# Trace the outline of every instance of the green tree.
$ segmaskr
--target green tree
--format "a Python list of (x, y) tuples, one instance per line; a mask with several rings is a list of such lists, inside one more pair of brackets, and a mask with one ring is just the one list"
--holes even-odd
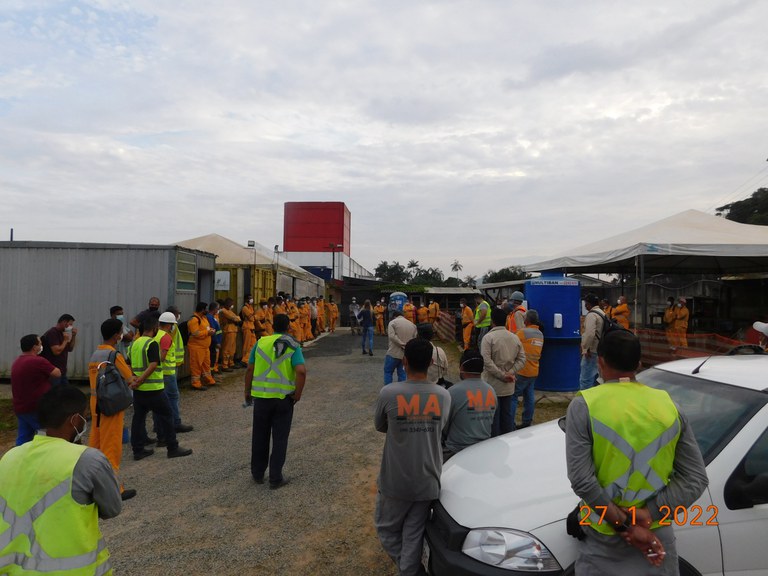
[(433, 286), (443, 286), (444, 280), (443, 272), (438, 268), (433, 268), (417, 268), (412, 278), (410, 283), (414, 285)]
[(510, 266), (509, 267), (503, 268), (497, 271), (490, 270), (484, 275), (483, 280), (484, 283), (492, 283), (526, 279), (530, 277), (530, 274), (527, 274), (521, 266)]
[(451, 268), (452, 272), (456, 273), (456, 277), (458, 281), (459, 276), (459, 272), (463, 270), (463, 266), (461, 265), (457, 259), (455, 259), (451, 265)]
[(374, 274), (379, 278), (386, 282), (394, 284), (404, 284), (408, 282), (410, 278), (410, 275), (403, 265), (396, 261), (390, 264), (386, 261), (381, 261), (374, 271)]
[(716, 208), (716, 214), (732, 221), (748, 224), (759, 225), (768, 225), (768, 188), (760, 188), (752, 194), (749, 198), (735, 202)]

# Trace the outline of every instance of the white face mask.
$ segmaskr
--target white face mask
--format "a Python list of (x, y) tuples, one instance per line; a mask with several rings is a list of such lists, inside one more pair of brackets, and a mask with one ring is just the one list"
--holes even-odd
[(73, 427), (76, 433), (75, 437), (72, 442), (76, 444), (79, 444), (82, 438), (87, 431), (88, 427), (87, 420), (78, 413), (78, 417), (83, 421), (83, 427), (82, 431), (78, 431), (76, 425), (75, 427), (73, 423)]
[(461, 303), (460, 306), (462, 308), (464, 308), (466, 305), (463, 303)]
[(267, 305), (263, 305), (262, 308), (263, 310), (267, 310), (268, 308), (268, 306)]
[(681, 308), (682, 307), (682, 303), (678, 303), (677, 306), (677, 307)]
[(40, 344), (40, 348), (38, 352), (37, 351), (37, 355), (40, 355), (42, 353), (43, 349), (44, 348), (42, 344)]
[(118, 343), (122, 341), (123, 339), (123, 333), (120, 333), (120, 334), (117, 341)]
[(253, 299), (249, 299), (248, 302), (250, 304), (254, 303), (253, 302)]
[(617, 300), (617, 305), (621, 305), (621, 300)]
[(68, 326), (64, 328), (65, 333), (72, 333), (73, 326)]

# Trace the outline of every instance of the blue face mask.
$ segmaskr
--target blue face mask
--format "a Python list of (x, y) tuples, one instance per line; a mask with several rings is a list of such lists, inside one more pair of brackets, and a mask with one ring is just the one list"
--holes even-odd
[(125, 318), (123, 314), (121, 314), (116, 316), (116, 319), (122, 322), (125, 322)]

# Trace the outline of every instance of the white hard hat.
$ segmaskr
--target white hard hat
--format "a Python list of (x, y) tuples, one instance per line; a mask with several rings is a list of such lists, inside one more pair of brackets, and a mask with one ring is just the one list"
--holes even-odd
[(754, 322), (753, 327), (755, 330), (767, 336), (768, 336), (768, 323), (758, 322)]
[(171, 312), (165, 312), (160, 315), (159, 320), (160, 323), (177, 324), (177, 320), (175, 315)]

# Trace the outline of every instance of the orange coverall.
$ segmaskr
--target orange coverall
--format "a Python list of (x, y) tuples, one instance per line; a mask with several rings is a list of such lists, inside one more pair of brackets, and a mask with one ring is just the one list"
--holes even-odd
[(210, 372), (210, 347), (212, 330), (204, 313), (202, 314), (195, 313), (188, 322), (189, 338), (187, 347), (189, 351), (191, 378), (191, 384), (193, 388), (202, 388), (201, 379), (208, 385), (212, 385), (216, 383)]
[(249, 360), (250, 353), (253, 346), (256, 342), (256, 337), (254, 333), (254, 318), (255, 314), (252, 306), (246, 302), (241, 309), (241, 316), (243, 320), (241, 327), (242, 331), (242, 349), (241, 362), (247, 364)]
[(329, 324), (330, 332), (334, 333), (339, 314), (338, 307), (335, 303), (328, 304), (329, 314)]
[(464, 349), (467, 350), (470, 346), (471, 339), (474, 326), (474, 314), (472, 310), (469, 306), (464, 306), (462, 310), (462, 323), (463, 337)]
[(433, 325), (437, 322), (439, 318), (440, 308), (439, 304), (437, 302), (433, 302), (428, 306), (429, 314), (429, 320)]
[[(97, 415), (96, 381), (98, 374), (98, 364), (92, 361), (88, 366), (89, 378), (91, 394), (90, 399), (90, 407), (92, 418), (89, 439), (89, 446), (101, 450), (106, 456), (113, 468), (115, 475), (118, 479), (123, 449), (122, 442), (124, 423), (124, 410), (111, 416), (107, 416), (103, 414)], [(117, 353), (115, 361), (115, 365), (127, 384), (136, 378), (121, 353)], [(111, 346), (104, 344), (97, 346), (97, 350), (116, 350)], [(120, 482), (120, 492), (124, 491), (122, 480)]]
[(429, 320), (429, 312), (427, 306), (421, 305), (416, 311), (417, 322), (420, 324), (423, 323), (427, 323)]
[(413, 323), (415, 323), (415, 306), (409, 302), (406, 302), (403, 307), (403, 316), (408, 320)]
[(376, 321), (376, 334), (384, 335), (384, 319), (385, 307), (379, 303), (373, 309)]
[(625, 329), (629, 329), (630, 307), (625, 303), (617, 306), (613, 308), (612, 318)]
[(238, 329), (237, 325), (240, 321), (239, 316), (230, 310), (223, 308), (219, 312), (219, 319), (223, 334), (222, 341), (222, 359), (221, 363), (223, 369), (232, 368), (234, 364), (234, 359), (236, 347), (236, 341)]

